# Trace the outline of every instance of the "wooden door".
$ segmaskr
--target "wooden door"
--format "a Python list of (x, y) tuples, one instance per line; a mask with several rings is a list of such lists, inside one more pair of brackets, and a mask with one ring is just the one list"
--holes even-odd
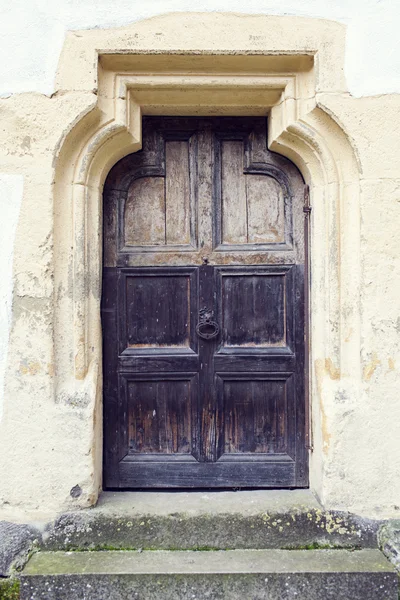
[(104, 368), (104, 432), (105, 488), (302, 487), (307, 485), (307, 454), (305, 446), (304, 222), (303, 207), (304, 183), (293, 163), (267, 150), (265, 118), (197, 118), (147, 117), (143, 119), (143, 150), (122, 159), (110, 172), (104, 189), (104, 257), (102, 311)]

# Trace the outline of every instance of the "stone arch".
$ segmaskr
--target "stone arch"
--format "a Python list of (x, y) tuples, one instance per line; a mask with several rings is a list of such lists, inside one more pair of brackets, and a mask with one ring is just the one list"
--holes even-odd
[[(311, 251), (310, 402), (312, 414), (313, 454), (310, 463), (310, 485), (324, 501), (324, 476), (331, 460), (330, 423), (336, 416), (331, 399), (340, 390), (359, 395), (359, 354), (360, 342), (359, 319), (359, 171), (355, 154), (346, 134), (323, 104), (323, 93), (342, 85), (341, 61), (331, 70), (329, 51), (339, 62), (342, 56), (337, 24), (294, 18), (297, 38), (293, 39), (293, 20), (282, 17), (260, 17), (256, 29), (279, 25), (285, 53), (278, 54), (273, 41), (261, 53), (252, 47), (218, 49), (199, 49), (195, 21), (187, 15), (172, 15), (133, 26), (128, 30), (143, 36), (143, 49), (158, 27), (165, 27), (165, 37), (157, 51), (139, 52), (137, 48), (126, 50), (126, 31), (83, 32), (85, 61), (80, 54), (80, 76), (94, 77), (99, 96), (87, 93), (87, 103), (61, 142), (55, 167), (54, 199), (55, 203), (54, 245), (55, 275), (54, 351), (57, 365), (56, 392), (59, 401), (72, 396), (86, 411), (85, 431), (91, 440), (91, 459), (88, 471), (88, 494), (82, 498), (82, 505), (93, 503), (101, 486), (101, 338), (100, 315), (101, 274), (101, 209), (102, 187), (109, 170), (120, 158), (141, 148), (141, 114), (269, 114), (269, 148), (286, 156), (298, 166), (311, 189), (312, 215)], [(223, 39), (227, 24), (239, 33), (241, 25), (235, 15), (207, 15), (206, 20), (213, 22), (214, 39)], [(75, 86), (65, 65), (76, 60), (78, 49), (67, 39), (59, 81)], [(194, 48), (192, 36), (183, 52), (174, 48), (176, 35), (186, 18), (198, 45)], [(313, 47), (300, 52), (302, 35), (311, 22)], [(98, 72), (93, 71), (93, 51), (97, 58)], [(217, 57), (218, 71), (211, 65)]]

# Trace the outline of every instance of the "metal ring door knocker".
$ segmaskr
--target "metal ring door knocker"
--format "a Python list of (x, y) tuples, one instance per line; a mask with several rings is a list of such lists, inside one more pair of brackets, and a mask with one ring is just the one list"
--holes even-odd
[(196, 331), (198, 336), (203, 339), (208, 340), (215, 338), (219, 333), (220, 329), (218, 323), (213, 320), (214, 313), (206, 308), (202, 308), (199, 312), (199, 322), (196, 327)]

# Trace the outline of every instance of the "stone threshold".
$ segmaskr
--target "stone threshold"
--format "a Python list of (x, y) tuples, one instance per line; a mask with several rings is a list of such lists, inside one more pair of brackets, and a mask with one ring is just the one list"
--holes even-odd
[(256, 490), (222, 491), (207, 490), (201, 491), (131, 491), (103, 492), (100, 496), (96, 507), (88, 510), (96, 514), (128, 514), (132, 516), (136, 514), (147, 514), (157, 516), (164, 516), (182, 512), (190, 515), (213, 514), (229, 514), (254, 515), (263, 512), (289, 512), (294, 509), (299, 508), (303, 509), (323, 510), (322, 505), (309, 489), (296, 489), (292, 490)]

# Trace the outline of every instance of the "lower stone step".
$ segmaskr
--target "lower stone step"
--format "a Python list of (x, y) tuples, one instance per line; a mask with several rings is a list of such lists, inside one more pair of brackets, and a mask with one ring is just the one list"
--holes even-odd
[(377, 549), (353, 550), (262, 550), (190, 551), (142, 551), (54, 552), (40, 552), (32, 556), (21, 575), (21, 600), (239, 600), (398, 600), (397, 574), (393, 567)]

